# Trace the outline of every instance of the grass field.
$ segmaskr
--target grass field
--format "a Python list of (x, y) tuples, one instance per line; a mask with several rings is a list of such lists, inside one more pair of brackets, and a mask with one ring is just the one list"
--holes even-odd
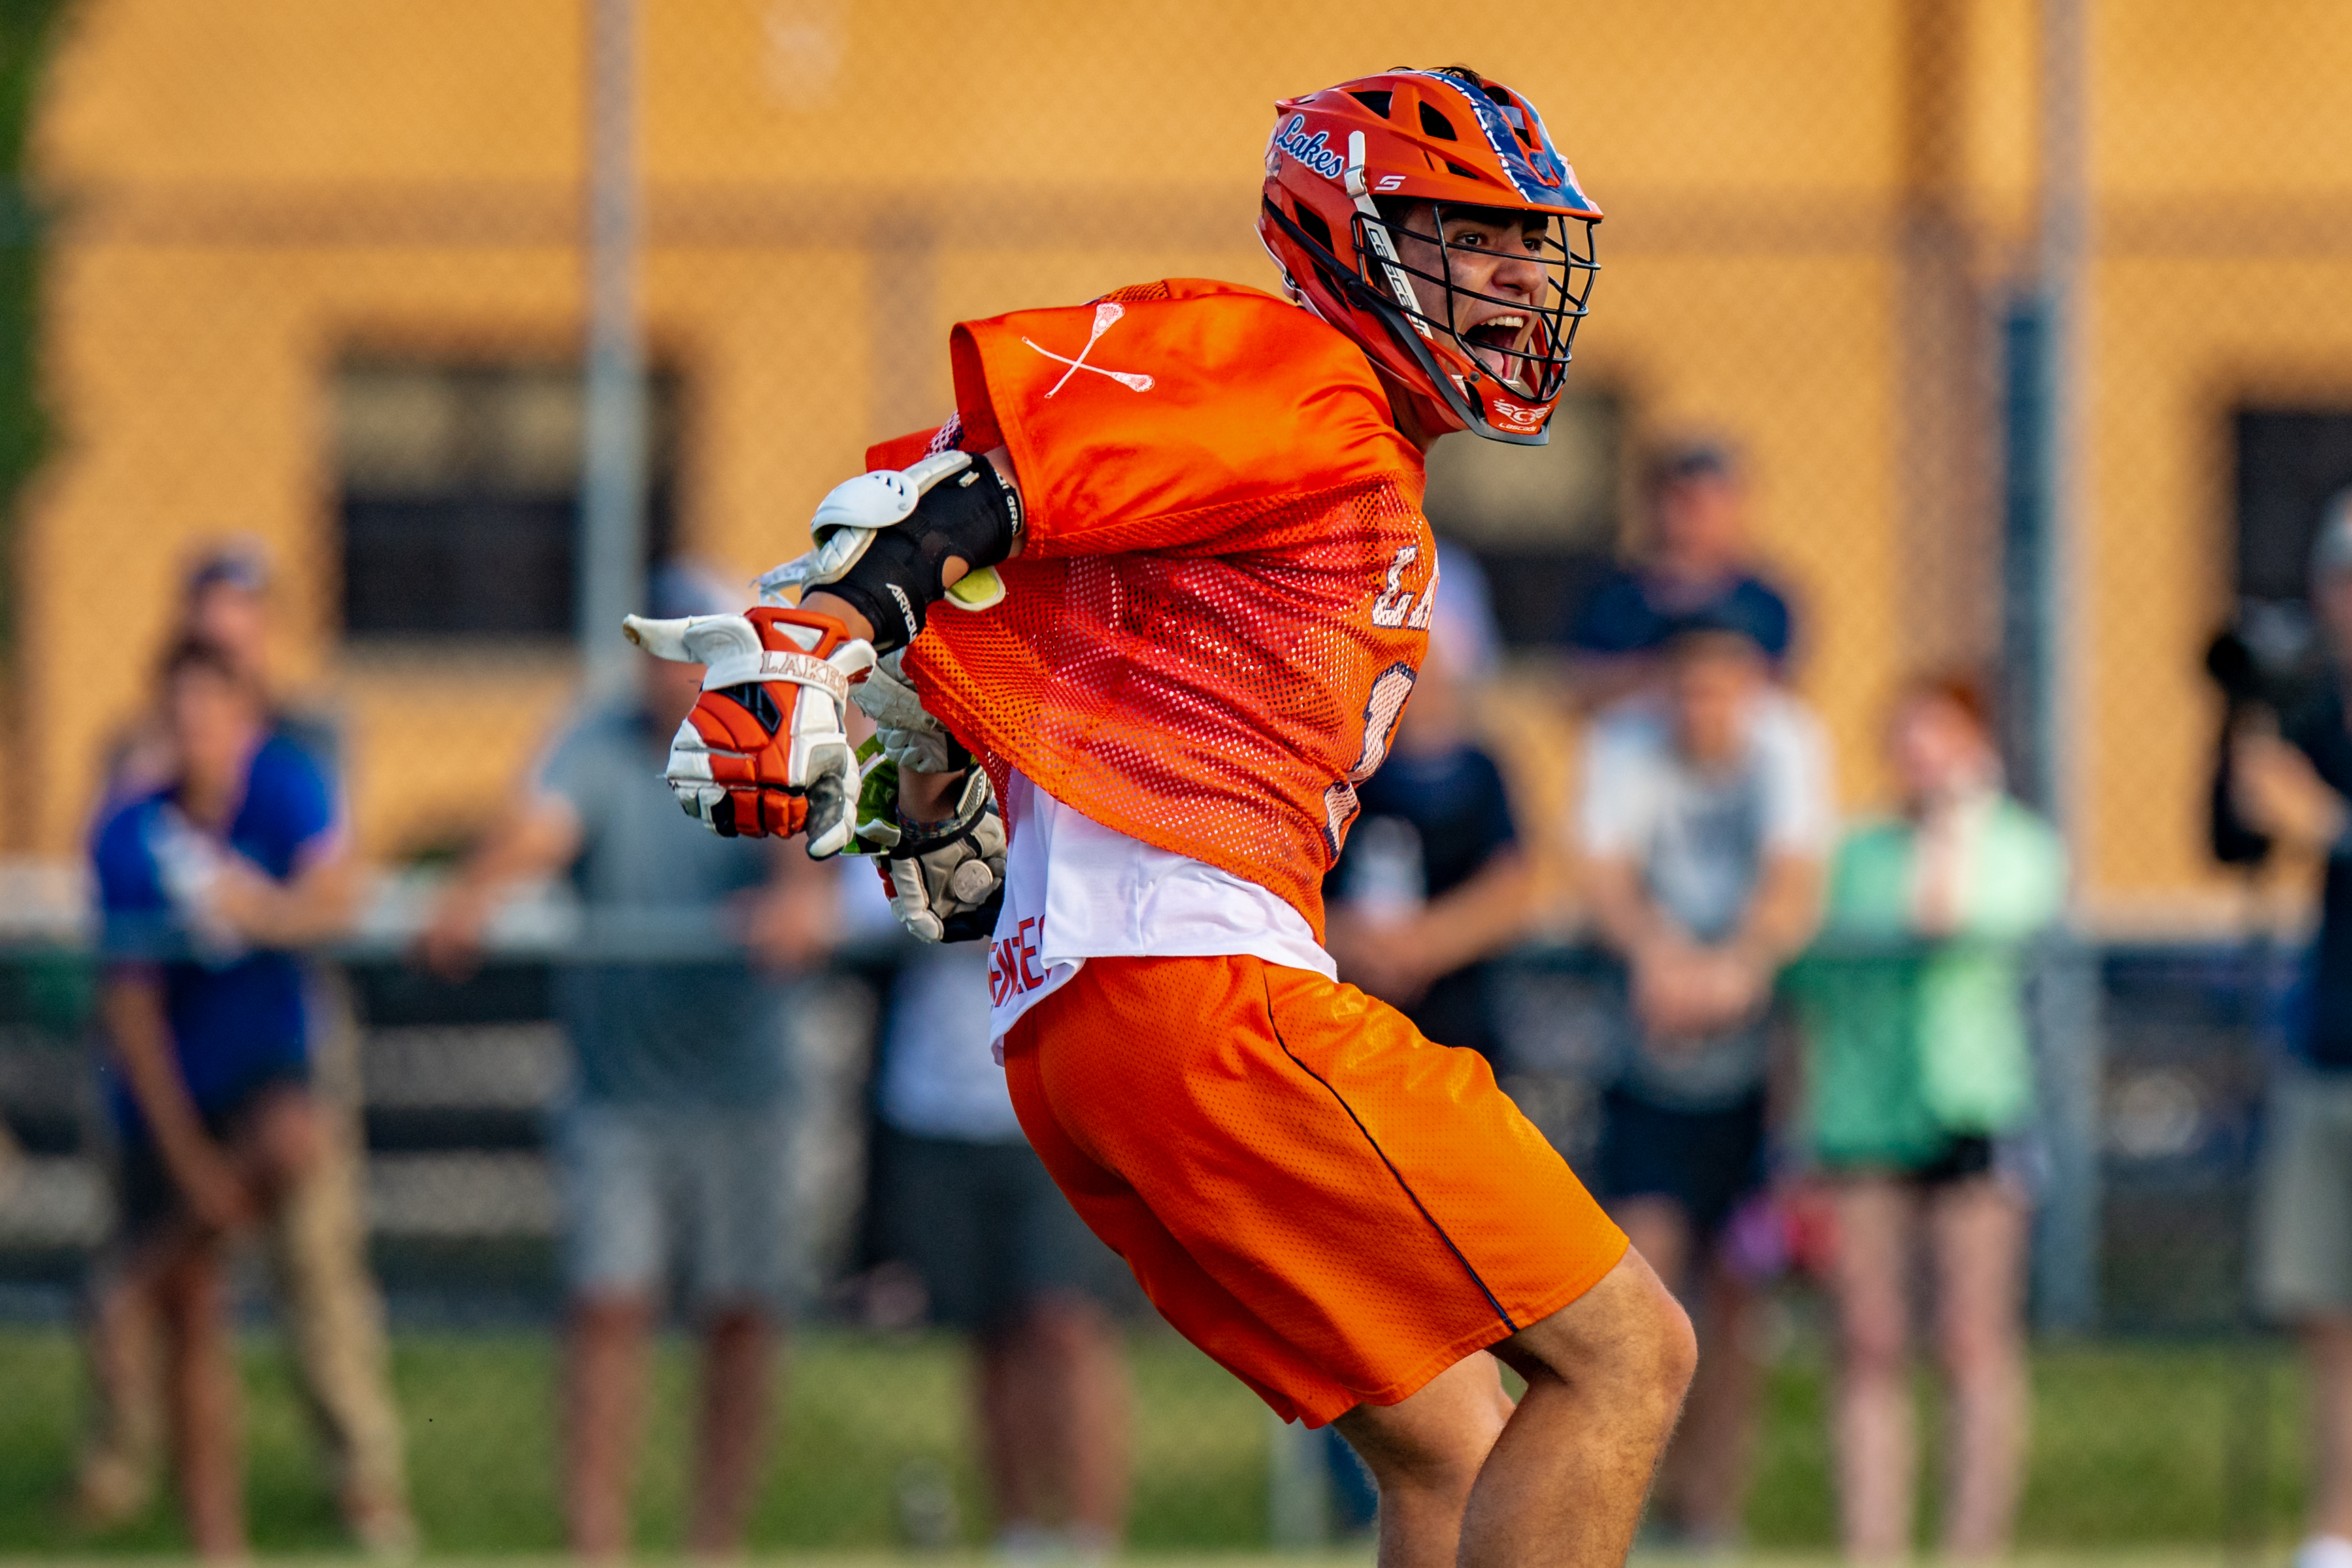
[[(2123, 1552), (2134, 1563), (2213, 1561), (2194, 1549), (2226, 1534), (2230, 1433), (2246, 1362), (2210, 1348), (2047, 1348), (2036, 1355), (2037, 1433), (2020, 1545), (2032, 1555)], [(936, 1466), (954, 1479), (967, 1539), (978, 1541), (983, 1522), (977, 1479), (966, 1451), (961, 1356), (951, 1341), (816, 1332), (803, 1335), (791, 1375), (782, 1434), (752, 1531), (757, 1552), (885, 1554), (899, 1543), (893, 1496), (908, 1466)], [(547, 1338), (526, 1333), (402, 1334), (394, 1370), (407, 1416), (418, 1507), (436, 1556), (548, 1555), (559, 1547), (551, 1425), (553, 1355)], [(1133, 1342), (1140, 1418), (1133, 1536), (1137, 1549), (1178, 1555), (1264, 1550), (1267, 1417), (1256, 1401), (1186, 1345), (1156, 1333)], [(0, 1329), (0, 1557), (178, 1553), (185, 1544), (167, 1505), (104, 1537), (74, 1537), (58, 1516), (81, 1397), (78, 1358), (70, 1335), (54, 1329)], [(305, 1555), (341, 1549), (331, 1499), (282, 1364), (265, 1335), (247, 1348), (253, 1531), (260, 1551)], [(1749, 1527), (1759, 1551), (1803, 1556), (1831, 1541), (1822, 1373), (1801, 1354), (1773, 1375)], [(675, 1551), (680, 1536), (688, 1356), (673, 1343), (660, 1354), (657, 1408), (639, 1495), (642, 1544), (654, 1554)], [(2273, 1539), (2292, 1539), (2300, 1491), (2300, 1393), (2291, 1362), (2277, 1354), (2268, 1361), (2270, 1453), (2264, 1510)]]

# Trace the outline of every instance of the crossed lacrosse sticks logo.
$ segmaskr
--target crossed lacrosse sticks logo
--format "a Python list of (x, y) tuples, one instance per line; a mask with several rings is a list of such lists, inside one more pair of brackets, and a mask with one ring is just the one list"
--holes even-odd
[(1024, 336), (1021, 341), (1044, 356), (1070, 367), (1045, 395), (1048, 398), (1055, 396), (1080, 369), (1103, 375), (1138, 392), (1150, 392), (1156, 382), (1149, 374), (1118, 371), (1087, 363), (1087, 357), (1108, 329), (1124, 316), (1124, 307), (1114, 301), (1106, 300), (1097, 303), (1090, 336), (1078, 356), (1074, 359), (1048, 350)]

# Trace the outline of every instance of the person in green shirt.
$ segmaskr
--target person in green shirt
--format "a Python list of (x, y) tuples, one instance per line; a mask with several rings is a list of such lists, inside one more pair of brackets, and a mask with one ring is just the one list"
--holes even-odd
[(1832, 861), (1826, 894), (1825, 952), (1808, 961), (1796, 983), (1806, 1026), (1806, 1124), (1812, 1158), (1833, 1187), (1839, 1242), (1833, 1286), (1841, 1326), (1842, 1374), (1836, 1410), (1843, 1542), (1851, 1560), (1886, 1563), (1909, 1555), (1915, 1450), (1907, 1364), (1911, 1252), (1924, 1241), (1931, 1256), (1937, 1349), (1950, 1397), (1949, 1495), (1941, 1514), (1944, 1554), (1970, 1560), (1998, 1557), (2007, 1550), (2028, 1419), (2021, 1308), (2030, 1197), (2000, 1153), (2032, 1115), (2033, 1071), (2022, 1007), (2020, 944), (2058, 918), (2065, 892), (2064, 852), (2052, 827), (2003, 792), (1985, 698), (1972, 679), (1942, 677), (1912, 682), (1896, 702), (1887, 734), (1890, 767), (1904, 796), (1900, 815), (1850, 830)]

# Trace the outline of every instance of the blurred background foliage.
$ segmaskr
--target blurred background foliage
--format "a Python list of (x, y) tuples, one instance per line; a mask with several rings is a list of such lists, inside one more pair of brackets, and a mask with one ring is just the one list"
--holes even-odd
[[(27, 131), (42, 68), (66, 5), (65, 0), (0, 0), (0, 538), (13, 538), (14, 506), (18, 490), (38, 465), (48, 430), (36, 383), (36, 341), (40, 253), (40, 214), (27, 193), (25, 165)], [(0, 649), (13, 643), (14, 598), (7, 566), (0, 564)], [(0, 550), (0, 562), (13, 560), (13, 550)]]

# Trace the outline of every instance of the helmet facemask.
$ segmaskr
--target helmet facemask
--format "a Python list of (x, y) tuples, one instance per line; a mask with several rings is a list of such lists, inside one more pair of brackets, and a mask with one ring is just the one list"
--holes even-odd
[[(1456, 227), (1467, 214), (1479, 214), (1480, 227), (1499, 227), (1514, 236), (1526, 235), (1538, 220), (1542, 225), (1540, 250), (1530, 258), (1544, 278), (1533, 301), (1481, 292), (1456, 279), (1454, 254), (1492, 256), (1486, 246), (1462, 245), (1449, 230), (1446, 205), (1423, 203), (1435, 234), (1409, 228), (1402, 214), (1357, 214), (1354, 220), (1356, 255), (1378, 258), (1374, 276), (1357, 280), (1374, 298), (1365, 301), (1402, 318), (1413, 340), (1433, 340), (1449, 344), (1471, 370), (1430, 365), (1444, 392), (1456, 374), (1475, 382), (1480, 373), (1492, 376), (1509, 391), (1534, 402), (1548, 402), (1559, 395), (1570, 362), (1573, 338), (1585, 314), (1598, 266), (1592, 243), (1596, 220), (1496, 209), (1456, 209)], [(1505, 337), (1486, 323), (1505, 313), (1521, 318), (1517, 329)], [(1413, 264), (1434, 251), (1438, 271)], [(1383, 247), (1371, 231), (1385, 229)], [(1476, 319), (1467, 329), (1458, 325), (1465, 317)], [(1416, 246), (1398, 243), (1401, 237), (1420, 242)]]

